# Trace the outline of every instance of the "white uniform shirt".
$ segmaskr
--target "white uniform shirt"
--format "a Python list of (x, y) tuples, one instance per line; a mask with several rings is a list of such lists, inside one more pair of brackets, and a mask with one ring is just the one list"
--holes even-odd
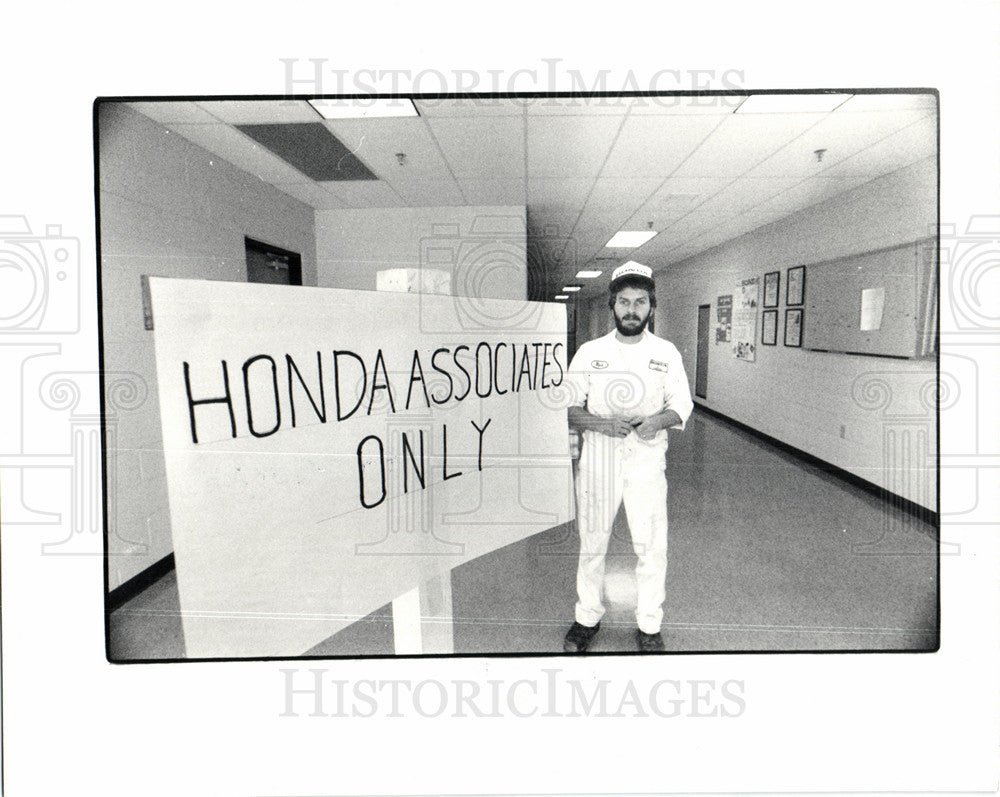
[[(614, 329), (609, 334), (583, 344), (577, 351), (568, 369), (568, 386), (572, 391), (569, 404), (586, 408), (590, 413), (602, 417), (647, 417), (668, 409), (677, 413), (682, 422), (673, 428), (683, 428), (693, 408), (689, 386), (680, 353), (672, 343), (645, 330), (635, 344), (618, 342)], [(667, 448), (667, 431), (663, 428), (649, 441), (641, 440), (634, 430), (623, 440), (614, 441), (622, 444), (624, 458), (661, 459)], [(596, 432), (586, 432), (584, 436), (584, 445), (606, 444), (614, 439)]]

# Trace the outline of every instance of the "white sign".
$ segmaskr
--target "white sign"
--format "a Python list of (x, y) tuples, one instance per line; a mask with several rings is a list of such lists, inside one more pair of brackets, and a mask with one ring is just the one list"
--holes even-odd
[(884, 286), (879, 288), (863, 289), (861, 293), (861, 308), (860, 331), (866, 331), (880, 330), (883, 315), (885, 292)]
[(174, 549), (187, 655), (191, 657), (296, 656), (429, 578), (502, 546), (568, 521), (572, 516), (572, 483), (565, 412), (559, 391), (567, 367), (564, 306), (511, 301), (462, 298), (151, 278), (156, 358)]

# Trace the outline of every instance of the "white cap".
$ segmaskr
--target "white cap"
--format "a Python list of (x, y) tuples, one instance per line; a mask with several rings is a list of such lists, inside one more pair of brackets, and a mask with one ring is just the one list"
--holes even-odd
[(652, 280), (652, 269), (645, 265), (632, 261), (628, 262), (620, 266), (612, 273), (611, 283), (622, 277), (630, 275), (636, 275), (647, 279)]

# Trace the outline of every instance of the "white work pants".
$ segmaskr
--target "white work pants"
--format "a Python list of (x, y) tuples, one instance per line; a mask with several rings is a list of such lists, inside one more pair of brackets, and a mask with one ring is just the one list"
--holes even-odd
[(667, 562), (667, 490), (664, 447), (645, 444), (633, 434), (622, 441), (588, 432), (584, 440), (576, 486), (577, 522), (581, 545), (577, 578), (578, 601), (575, 608), (576, 622), (593, 627), (605, 613), (603, 600), (606, 553), (614, 520), (620, 505), (624, 502), (633, 548), (638, 559), (636, 570), (637, 588), (636, 620), (640, 629), (647, 633), (659, 633), (662, 620)]

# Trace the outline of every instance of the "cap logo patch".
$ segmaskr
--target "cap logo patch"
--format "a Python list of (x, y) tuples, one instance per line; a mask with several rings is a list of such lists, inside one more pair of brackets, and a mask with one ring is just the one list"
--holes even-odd
[(608, 367), (608, 362), (601, 360), (593, 360), (591, 364), (593, 368), (598, 369), (603, 369)]

